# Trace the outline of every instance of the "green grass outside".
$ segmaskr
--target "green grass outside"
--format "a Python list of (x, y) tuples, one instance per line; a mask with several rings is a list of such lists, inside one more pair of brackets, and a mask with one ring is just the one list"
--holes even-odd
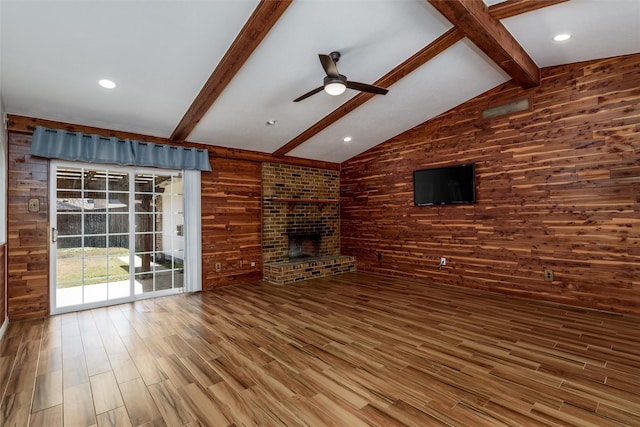
[[(63, 288), (76, 286), (80, 286), (83, 279), (82, 258), (81, 260), (82, 248), (57, 249), (56, 280), (58, 288)], [(106, 282), (107, 274), (107, 266), (106, 249), (102, 248), (84, 248), (84, 285)], [(117, 280), (127, 279), (129, 274), (129, 267), (128, 258), (129, 250), (126, 248), (109, 248), (109, 276)]]
[[(56, 268), (56, 278), (57, 288), (67, 288), (81, 285), (83, 279), (82, 258), (82, 248), (66, 248), (64, 249), (57, 249), (56, 254), (57, 259)], [(94, 248), (86, 247), (84, 250), (84, 285), (104, 283), (107, 281), (107, 261), (105, 248)], [(109, 248), (109, 256), (108, 277), (113, 281), (128, 280), (130, 268), (128, 261), (129, 248)], [(171, 260), (159, 263), (168, 269), (172, 269)], [(182, 267), (176, 263), (175, 268)]]

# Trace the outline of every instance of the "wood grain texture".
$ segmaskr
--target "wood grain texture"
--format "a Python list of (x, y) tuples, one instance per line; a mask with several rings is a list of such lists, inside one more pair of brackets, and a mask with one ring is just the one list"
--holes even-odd
[[(27, 426), (33, 404), (40, 344), (42, 340), (43, 328), (42, 321), (11, 322), (6, 334), (0, 342), (0, 426)], [(39, 403), (41, 396), (39, 392), (35, 398)]]
[(488, 8), (482, 0), (428, 0), (430, 4), (458, 28), (481, 50), (498, 66), (504, 70), (513, 80), (523, 87), (528, 88), (538, 86), (540, 82), (540, 71), (537, 65), (524, 49), (498, 19), (494, 18), (489, 12)]
[[(31, 136), (9, 133), (8, 162), (7, 245), (7, 271), (8, 275), (7, 286), (8, 314), (10, 320), (16, 320), (41, 317), (49, 314), (49, 244), (48, 240), (49, 234), (48, 203), (49, 205), (48, 182), (49, 165), (47, 160), (30, 156), (29, 151)], [(30, 213), (27, 208), (30, 197), (39, 199), (41, 210), (36, 213)]]
[(58, 405), (41, 411), (32, 413), (29, 422), (29, 427), (63, 427), (63, 418), (62, 405)]
[[(435, 279), (440, 282), (613, 311), (640, 313), (640, 110), (640, 54), (543, 69), (541, 88), (524, 91), (509, 82), (449, 111), (342, 164), (341, 176), (341, 253), (356, 256), (358, 269), (390, 275)], [(477, 204), (462, 206), (414, 207), (412, 171), (425, 168), (475, 162), (477, 170)], [(481, 109), (531, 95), (532, 110), (484, 121), (480, 120)], [(554, 269), (554, 282), (543, 281), (543, 268)], [(447, 257), (447, 266), (441, 270), (436, 269), (441, 256)]]
[(96, 424), (96, 415), (94, 411), (92, 397), (92, 391), (89, 383), (86, 382), (72, 386), (63, 388), (63, 417), (65, 426), (92, 426)]
[[(223, 159), (211, 157), (212, 172), (202, 173), (201, 178), (202, 194), (201, 199), (202, 221), (202, 247), (203, 289), (207, 290), (220, 286), (262, 279), (261, 223), (261, 163)], [(221, 265), (221, 270), (216, 272), (215, 265), (218, 261)], [(251, 262), (256, 263), (252, 268)]]
[[(308, 281), (291, 286), (274, 286), (258, 281), (195, 294), (185, 294), (10, 324), (7, 337), (0, 343), (2, 357), (13, 357), (6, 395), (0, 399), (0, 425), (43, 426), (80, 425), (115, 426), (165, 425), (170, 426), (264, 426), (268, 425), (357, 426), (423, 426), (440, 425), (471, 426), (628, 426), (640, 424), (640, 317), (602, 312), (419, 280), (357, 272)], [(50, 365), (50, 350), (69, 343), (71, 359), (78, 357), (91, 364), (88, 351), (98, 337), (114, 362), (131, 360), (141, 373), (153, 366), (158, 374), (117, 383), (115, 369), (87, 377), (79, 384), (65, 383), (58, 402), (52, 400), (41, 410), (44, 394), (14, 387), (39, 381), (30, 363)], [(78, 366), (63, 364), (62, 378), (74, 378), (65, 371)], [(35, 351), (27, 357), (20, 357), (35, 342)], [(72, 347), (78, 339), (87, 345)]]
[(0, 310), (0, 326), (1, 328), (7, 318), (6, 312), (7, 302), (7, 290), (6, 292), (7, 280), (6, 255), (7, 255), (6, 244), (2, 243), (4, 244), (0, 244)]
[(488, 7), (489, 12), (492, 17), (498, 20), (504, 19), (524, 13), (530, 12), (538, 9), (569, 1), (570, 0), (509, 0), (492, 5)]
[[(453, 27), (406, 60), (374, 83), (378, 86), (388, 88), (463, 38), (464, 34), (459, 27)], [(277, 156), (284, 156), (309, 139), (371, 99), (376, 95), (365, 93), (358, 93), (348, 101), (278, 149), (273, 154)], [(567, 1), (569, 0), (511, 0), (490, 6), (488, 11), (492, 18), (499, 20)]]
[(241, 30), (238, 35), (225, 54), (173, 132), (169, 139), (175, 142), (185, 141), (189, 135), (223, 91), (289, 6), (292, 0), (261, 0), (258, 5)]
[[(387, 88), (418, 68), (463, 38), (463, 34), (459, 29), (454, 27), (423, 48), (391, 71), (375, 82), (374, 85)], [(364, 92), (360, 92), (346, 102), (274, 152), (274, 156), (284, 156), (309, 139), (371, 99), (376, 95)]]
[[(203, 285), (205, 289), (241, 282), (262, 279), (261, 229), (261, 163), (252, 161), (221, 158), (209, 153), (213, 172), (202, 173), (201, 183)], [(9, 318), (13, 320), (42, 317), (49, 314), (48, 255), (48, 232), (49, 228), (48, 211), (48, 160), (29, 157), (30, 135), (11, 132), (9, 138), (9, 166), (8, 241), (11, 249), (7, 251), (10, 264), (8, 270), (8, 294)], [(30, 197), (39, 197), (42, 211), (36, 214), (27, 213), (27, 202)], [(96, 354), (88, 368), (99, 370), (109, 361), (104, 357), (99, 361)], [(215, 271), (215, 262), (220, 262), (222, 266), (220, 273)]]

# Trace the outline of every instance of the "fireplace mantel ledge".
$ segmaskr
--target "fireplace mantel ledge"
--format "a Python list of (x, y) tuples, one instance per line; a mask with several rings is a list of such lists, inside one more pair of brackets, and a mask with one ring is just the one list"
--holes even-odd
[(291, 198), (270, 198), (264, 200), (268, 201), (275, 202), (285, 202), (289, 204), (289, 209), (290, 211), (294, 210), (296, 203), (318, 203), (318, 209), (321, 211), (325, 204), (334, 203), (338, 203), (341, 201), (338, 199), (313, 199)]

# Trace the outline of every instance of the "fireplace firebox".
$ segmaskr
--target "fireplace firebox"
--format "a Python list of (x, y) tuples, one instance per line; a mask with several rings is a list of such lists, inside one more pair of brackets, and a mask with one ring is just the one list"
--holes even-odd
[(320, 256), (320, 250), (321, 234), (290, 234), (288, 237), (289, 247), (288, 256), (290, 260), (295, 260), (318, 257)]

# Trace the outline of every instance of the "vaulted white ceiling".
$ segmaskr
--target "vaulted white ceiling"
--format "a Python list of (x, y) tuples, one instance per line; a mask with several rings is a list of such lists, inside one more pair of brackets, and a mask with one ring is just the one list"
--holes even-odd
[[(0, 93), (7, 113), (169, 138), (260, 2), (256, 0), (178, 1), (111, 0), (73, 1), (0, 0)], [(372, 84), (452, 28), (452, 24), (425, 0), (295, 0), (284, 12), (187, 137), (192, 142), (269, 153), (273, 153), (336, 110), (357, 93), (351, 89), (336, 98), (321, 92), (296, 104), (293, 99), (322, 84), (324, 72), (318, 59), (318, 53), (342, 52), (337, 68), (351, 80)], [(286, 155), (340, 163), (511, 78), (465, 37), (391, 86), (386, 96), (376, 96), (328, 126), (323, 126)], [(640, 0), (572, 0), (503, 19), (502, 23), (539, 67), (640, 52)], [(96, 84), (104, 77), (113, 80), (118, 86), (110, 91)], [(554, 42), (551, 37), (565, 31), (573, 36), (568, 42)], [(501, 1), (484, 0), (490, 6)], [(266, 126), (267, 120), (274, 120), (276, 125)], [(346, 136), (353, 138), (347, 143), (342, 140)]]

